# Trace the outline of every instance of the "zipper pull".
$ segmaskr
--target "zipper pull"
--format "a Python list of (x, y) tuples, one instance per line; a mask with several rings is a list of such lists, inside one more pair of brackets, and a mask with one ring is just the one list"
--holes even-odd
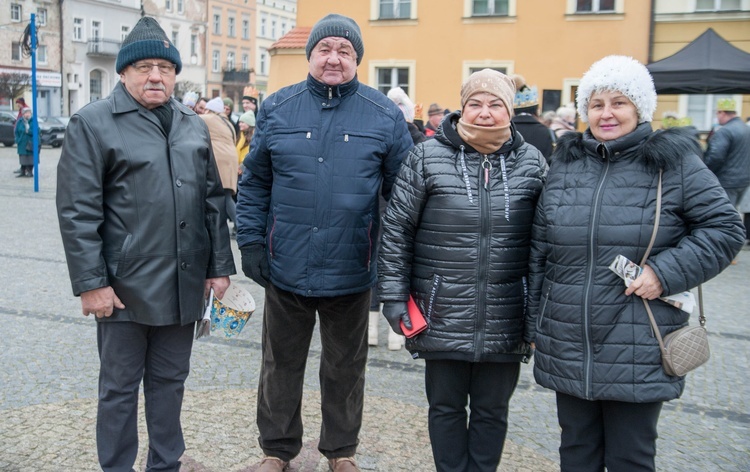
[(346, 134), (345, 133), (344, 142), (349, 142), (349, 136), (350, 135)]
[(482, 163), (482, 166), (484, 170), (484, 186), (485, 190), (488, 190), (489, 186), (489, 182), (490, 170), (492, 169), (492, 165), (490, 161), (489, 160), (487, 155), (484, 155), (484, 159)]
[(329, 87), (328, 92), (328, 96), (329, 104), (332, 99), (332, 89), (333, 88)]
[(310, 139), (311, 137), (311, 133), (309, 130), (306, 135), (306, 139)]

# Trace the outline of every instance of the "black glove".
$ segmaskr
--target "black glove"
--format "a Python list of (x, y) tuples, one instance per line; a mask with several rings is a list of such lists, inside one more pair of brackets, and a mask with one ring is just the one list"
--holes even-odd
[(403, 321), (404, 325), (407, 329), (411, 329), (412, 327), (411, 321), (408, 313), (407, 302), (385, 301), (383, 307), (382, 313), (395, 333), (400, 335), (404, 334), (400, 325), (400, 321)]
[(264, 245), (256, 243), (240, 248), (241, 253), (242, 269), (245, 275), (264, 288), (268, 287), (270, 276), (268, 261)]

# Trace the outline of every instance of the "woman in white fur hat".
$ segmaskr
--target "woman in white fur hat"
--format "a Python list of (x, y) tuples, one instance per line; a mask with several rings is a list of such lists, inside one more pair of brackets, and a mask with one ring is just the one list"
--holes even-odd
[[(567, 133), (559, 139), (535, 216), (531, 257), (531, 299), (525, 337), (536, 346), (534, 373), (537, 383), (556, 392), (561, 437), (560, 456), (562, 472), (655, 471), (657, 424), (663, 403), (681, 396), (686, 379), (666, 374), (662, 366), (660, 350), (645, 307), (648, 302), (663, 336), (687, 324), (689, 314), (658, 299), (688, 290), (710, 279), (726, 268), (744, 244), (744, 232), (738, 215), (712, 173), (703, 164), (697, 142), (680, 128), (654, 132), (650, 124), (657, 102), (652, 78), (644, 66), (628, 56), (608, 56), (593, 64), (581, 80), (577, 93), (578, 114), (589, 127), (584, 133)], [(608, 267), (619, 254), (639, 264), (647, 251), (655, 223), (656, 204), (660, 178), (662, 199), (657, 238), (639, 276), (628, 286)]]

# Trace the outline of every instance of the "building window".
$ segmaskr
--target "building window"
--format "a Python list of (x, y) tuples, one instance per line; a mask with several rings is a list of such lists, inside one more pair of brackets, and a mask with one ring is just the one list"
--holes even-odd
[(228, 37), (235, 37), (236, 35), (235, 18), (233, 17), (229, 17), (228, 20), (228, 34), (227, 32)]
[(172, 0), (165, 0), (165, 10), (171, 12), (173, 8)]
[(47, 24), (47, 9), (45, 8), (39, 8), (37, 9), (36, 18), (37, 24), (40, 26), (46, 26)]
[(36, 52), (36, 54), (37, 62), (41, 64), (47, 64), (48, 60), (47, 53), (47, 47), (45, 46), (38, 46)]
[(193, 56), (197, 56), (197, 51), (198, 47), (197, 43), (198, 37), (197, 39), (197, 34), (193, 33), (191, 36), (190, 41), (190, 45), (191, 57)]
[(267, 22), (267, 18), (264, 17), (266, 16), (262, 16), (261, 19), (260, 32), (260, 36), (265, 38), (266, 36), (267, 38), (266, 30)]
[(83, 26), (84, 20), (81, 18), (73, 18), (73, 22), (72, 37), (73, 41), (84, 41), (83, 34)]
[(90, 101), (92, 102), (98, 100), (102, 98), (102, 72), (98, 70), (94, 70), (90, 72), (89, 83)]
[(227, 55), (226, 66), (226, 70), (235, 70), (235, 53), (233, 52), (228, 52)]
[(214, 14), (213, 17), (213, 32), (216, 36), (221, 34), (221, 18), (220, 14)]
[(242, 39), (249, 39), (250, 33), (250, 31), (249, 20), (242, 20)]
[(741, 0), (696, 0), (696, 11), (741, 11)]
[(19, 42), (12, 42), (12, 48), (11, 59), (14, 61), (21, 61), (22, 59), (22, 52), (21, 43)]
[(267, 54), (266, 50), (261, 50), (259, 58), (260, 72), (261, 75), (267, 75)]
[(130, 31), (130, 26), (124, 25), (121, 26), (120, 40), (123, 41), (125, 40)]
[(271, 24), (271, 38), (275, 40), (276, 38), (277, 40), (277, 21), (274, 19), (272, 19)]
[(376, 75), (377, 79), (376, 88), (385, 94), (392, 88), (397, 87), (401, 87), (408, 96), (409, 92), (409, 68), (391, 67), (393, 68), (376, 68)]
[(215, 49), (212, 53), (212, 72), (219, 72), (220, 70), (220, 52), (216, 50)]
[(13, 22), (20, 22), (22, 18), (22, 8), (20, 4), (13, 3), (12, 2), (10, 6), (11, 20)]
[(178, 13), (183, 13), (184, 11), (184, 1), (182, 0), (177, 0), (177, 9)]
[(411, 14), (411, 0), (380, 0), (379, 11), (379, 19), (410, 18)]
[(284, 36), (288, 30), (287, 29), (287, 23), (284, 21), (282, 21), (281, 26), (281, 36)]
[(173, 30), (171, 34), (171, 40), (173, 45), (175, 45), (175, 47), (178, 47), (179, 39), (179, 31), (175, 30)]
[(99, 41), (101, 37), (100, 32), (101, 34), (101, 22), (99, 21), (92, 21), (91, 24), (91, 32), (90, 36), (91, 40), (97, 42)]
[(576, 0), (576, 13), (610, 13), (615, 12), (615, 0)]
[(242, 70), (249, 70), (249, 55), (247, 54), (243, 54), (242, 57)]
[(472, 16), (507, 16), (509, 13), (509, 0), (473, 0), (472, 11)]

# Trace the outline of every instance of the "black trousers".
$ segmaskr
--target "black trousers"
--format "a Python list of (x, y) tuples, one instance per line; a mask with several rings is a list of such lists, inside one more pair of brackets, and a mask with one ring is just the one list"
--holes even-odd
[(180, 419), (185, 380), (188, 376), (194, 329), (194, 324), (185, 325), (151, 326), (130, 322), (98, 322), (97, 327), (97, 337), (100, 360), (99, 395), (96, 432), (98, 456), (103, 472), (131, 472), (138, 450), (137, 414), (139, 385), (143, 381), (145, 404), (145, 414), (149, 439), (149, 450), (147, 460), (147, 471), (179, 471), (181, 464), (179, 460), (185, 449)]
[[(449, 360), (426, 360), (425, 380), (427, 397), (429, 404), (428, 427), (437, 472), (453, 472), (496, 471), (501, 458), (507, 431), (508, 405), (518, 381), (521, 363), (470, 362)], [(470, 410), (467, 422), (467, 402)]]
[(612, 401), (589, 401), (557, 392), (558, 419), (562, 429), (560, 450), (561, 472), (603, 472), (606, 466), (607, 472), (626, 472), (655, 471), (657, 425), (663, 402), (643, 403), (635, 403)]
[(282, 290), (270, 283), (266, 291), (263, 325), (263, 354), (257, 405), (257, 424), (260, 432), (259, 443), (265, 454), (288, 461), (298, 455), (302, 446), (303, 429), (301, 411), (305, 368), (317, 313), (320, 320), (320, 332), (322, 348), (319, 372), (321, 395), (322, 422), (318, 449), (327, 458), (346, 457), (355, 455), (362, 421), (366, 365), (368, 349), (367, 340), (368, 309), (370, 302), (370, 291), (335, 297), (306, 297)]

